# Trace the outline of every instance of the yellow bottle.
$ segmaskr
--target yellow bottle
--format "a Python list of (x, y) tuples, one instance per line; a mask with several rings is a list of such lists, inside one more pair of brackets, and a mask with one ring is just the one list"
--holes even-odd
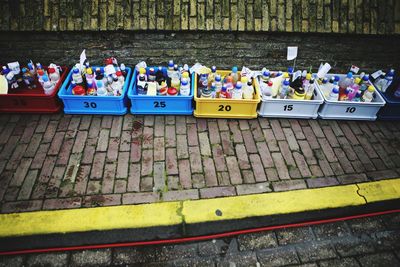
[(304, 100), (305, 98), (305, 92), (303, 88), (298, 88), (300, 89), (295, 90), (293, 96), (292, 94), (292, 99), (297, 100)]

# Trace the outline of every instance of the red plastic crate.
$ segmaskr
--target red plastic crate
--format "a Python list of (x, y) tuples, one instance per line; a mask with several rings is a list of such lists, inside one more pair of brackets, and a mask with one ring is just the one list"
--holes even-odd
[(36, 80), (36, 88), (32, 89), (27, 88), (24, 83), (20, 88), (9, 90), (11, 93), (0, 95), (0, 112), (19, 113), (56, 113), (60, 111), (62, 107), (62, 103), (59, 99), (57, 95), (59, 89), (68, 73), (68, 67), (62, 67), (62, 72), (59, 80), (54, 91), (51, 95), (45, 95), (42, 86)]

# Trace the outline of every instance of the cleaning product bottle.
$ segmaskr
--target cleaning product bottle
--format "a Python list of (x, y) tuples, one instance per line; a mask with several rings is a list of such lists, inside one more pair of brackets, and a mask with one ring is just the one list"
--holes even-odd
[(391, 84), (393, 80), (394, 74), (394, 69), (390, 69), (390, 70), (386, 75), (384, 79), (384, 82), (382, 88), (381, 86), (381, 90), (384, 94)]
[(364, 75), (361, 82), (359, 90), (360, 90), (361, 94), (362, 95), (367, 89), (369, 85), (369, 75)]
[(233, 83), (231, 84), (236, 84), (239, 79), (238, 69), (237, 66), (234, 66), (232, 69), (231, 76), (233, 80)]
[(112, 91), (113, 89), (113, 94), (114, 96), (118, 96), (122, 94), (122, 87), (120, 83), (118, 82), (118, 78), (114, 77), (116, 78), (113, 78), (113, 83), (111, 85)]
[(182, 80), (180, 88), (180, 94), (183, 96), (189, 96), (190, 94), (190, 86), (187, 80)]
[(149, 72), (148, 79), (149, 82), (155, 82), (156, 80), (156, 73), (154, 68), (149, 68)]
[(215, 82), (213, 82), (210, 87), (211, 92), (211, 96), (212, 98), (216, 98), (216, 89)]
[(215, 97), (218, 98), (219, 98), (219, 95), (221, 91), (222, 86), (221, 77), (221, 76), (217, 74), (215, 77), (215, 83), (216, 93)]
[(22, 77), (25, 83), (28, 87), (29, 89), (37, 87), (36, 86), (34, 82), (35, 80), (34, 81), (34, 76), (29, 72), (27, 68), (22, 68)]
[(262, 93), (262, 97), (264, 100), (272, 98), (272, 89), (273, 83), (272, 81), (268, 81), (267, 85), (264, 88)]
[(348, 101), (352, 101), (356, 94), (359, 90), (360, 87), (359, 84), (361, 81), (361, 79), (357, 77), (356, 79), (355, 77), (354, 83), (350, 86), (349, 87)]
[(209, 86), (215, 81), (216, 71), (217, 71), (216, 66), (212, 66), (211, 68), (211, 72), (208, 77), (208, 80)]
[(148, 86), (145, 78), (145, 74), (140, 74), (137, 83), (137, 94), (140, 95), (146, 95), (147, 93), (147, 88)]
[(374, 86), (370, 85), (366, 91), (364, 93), (361, 100), (363, 101), (361, 102), (372, 102), (375, 91), (375, 90)]
[(155, 75), (156, 77), (156, 79), (155, 79), (159, 86), (160, 85), (161, 85), (162, 82), (166, 80), (165, 79), (162, 69), (162, 67), (158, 67), (158, 68)]
[(361, 102), (361, 99), (362, 95), (361, 91), (358, 91), (355, 95), (355, 97), (351, 100), (354, 102)]
[(207, 74), (201, 74), (200, 77), (198, 87), (199, 94), (203, 94), (201, 93), (208, 88), (208, 83)]
[(146, 82), (148, 80), (146, 72), (146, 69), (144, 68), (140, 68), (139, 71), (139, 73), (137, 77), (139, 80), (139, 76), (142, 75), (143, 78), (144, 76)]
[(93, 82), (92, 83), (91, 81), (87, 83), (87, 95), (91, 95), (93, 96), (97, 95), (97, 91), (95, 86)]
[(284, 80), (280, 93), (280, 97), (281, 99), (285, 99), (288, 95), (290, 91), (289, 84), (290, 84), (288, 80)]
[(102, 80), (96, 80), (97, 94), (99, 96), (107, 96), (107, 91)]
[(229, 94), (226, 87), (224, 86), (222, 86), (221, 91), (219, 97), (222, 98), (230, 98)]
[(121, 63), (120, 66), (120, 71), (121, 71), (123, 76), (124, 76), (125, 79), (127, 75), (127, 70), (125, 64)]
[(307, 100), (311, 100), (313, 96), (315, 88), (315, 82), (314, 78), (311, 78), (309, 82), (309, 85), (306, 92), (304, 99)]
[(305, 79), (303, 81), (302, 86), (304, 89), (308, 88), (309, 83), (312, 76), (311, 77), (311, 73), (307, 73)]
[[(74, 68), (73, 70), (72, 79), (77, 85), (83, 85), (83, 79), (81, 74), (78, 68)], [(40, 72), (38, 71), (39, 76), (41, 74), (39, 74)], [(40, 81), (40, 78), (39, 79)]]
[(247, 78), (248, 77), (242, 77), (241, 81), (244, 86), (243, 91), (243, 98), (248, 100), (253, 99), (254, 90), (252, 82), (252, 80)]
[(236, 84), (236, 85), (233, 91), (232, 92), (232, 99), (242, 99), (243, 95), (242, 84), (239, 80)]
[(339, 87), (339, 101), (347, 101), (348, 99), (348, 95), (350, 92), (350, 87), (345, 88), (347, 89), (342, 90), (341, 91)]
[(92, 70), (93, 69), (89, 67), (89, 68), (86, 69), (86, 72), (85, 77), (86, 83), (93, 83), (94, 81), (94, 75)]
[(339, 88), (340, 87), (337, 86), (333, 87), (333, 88), (330, 94), (328, 95), (327, 100), (332, 101), (338, 101), (339, 99)]
[(54, 84), (55, 84), (59, 81), (60, 77), (59, 73), (55, 70), (57, 69), (52, 68), (48, 68), (48, 73), (50, 81)]
[(348, 72), (347, 76), (339, 82), (340, 91), (344, 91), (348, 87), (353, 84), (353, 74), (352, 72)]
[(260, 82), (267, 83), (268, 83), (268, 82), (270, 79), (270, 71), (266, 69), (267, 70), (264, 70), (260, 79)]

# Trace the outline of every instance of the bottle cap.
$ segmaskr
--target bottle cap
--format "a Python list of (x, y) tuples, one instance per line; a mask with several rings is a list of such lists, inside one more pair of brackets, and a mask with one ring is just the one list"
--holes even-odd
[(117, 77), (122, 76), (122, 72), (121, 71), (117, 71), (116, 73)]
[(172, 87), (168, 88), (167, 94), (170, 95), (176, 95), (178, 92), (176, 88)]
[(294, 71), (293, 67), (288, 67), (288, 72), (289, 74), (293, 74), (293, 70)]
[(170, 67), (174, 67), (174, 64), (173, 60), (169, 60), (168, 65)]
[(231, 76), (227, 76), (226, 78), (226, 82), (229, 83), (233, 83), (233, 77)]
[(154, 68), (149, 68), (149, 73), (153, 74), (155, 72)]
[(181, 84), (184, 86), (186, 86), (188, 83), (188, 81), (186, 80), (182, 80)]
[(216, 86), (214, 82), (212, 82), (211, 87), (211, 88), (215, 89)]
[(239, 80), (236, 84), (236, 88), (239, 89), (243, 88), (242, 87), (242, 84)]
[(323, 78), (322, 83), (325, 84), (329, 81), (328, 80), (327, 78)]
[(118, 80), (117, 76), (116, 78), (115, 76), (113, 79), (114, 82), (117, 82)]
[(357, 77), (357, 79), (356, 77), (354, 82), (357, 84), (359, 84), (361, 80), (361, 79)]
[(311, 78), (310, 80), (310, 84), (313, 84), (315, 82), (314, 78)]
[(95, 71), (97, 72), (95, 73), (100, 73), (101, 71), (102, 70), (98, 67), (98, 69), (97, 67)]
[(284, 72), (283, 77), (286, 78), (284, 79), (289, 78), (289, 74), (286, 72)]
[(394, 71), (395, 73), (394, 69), (390, 69), (390, 70), (387, 75), (388, 76), (389, 76), (393, 77), (394, 75)]
[(375, 90), (374, 86), (370, 85), (368, 88), (369, 93), (370, 92), (374, 92)]
[(47, 76), (45, 74), (42, 78), (43, 82), (47, 82), (49, 80)]
[(183, 78), (189, 78), (189, 73), (188, 72), (184, 72), (182, 75)]
[(174, 64), (174, 69), (175, 71), (178, 70), (178, 65), (176, 64)]
[(339, 93), (339, 89), (336, 85), (332, 90), (333, 93), (338, 94)]
[(140, 68), (139, 70), (139, 74), (145, 74), (146, 73), (146, 69), (144, 68)]
[(28, 63), (27, 65), (29, 69), (29, 70), (33, 70), (34, 69), (34, 65), (32, 63)]
[[(44, 75), (44, 72), (41, 68), (40, 70), (37, 71), (39, 72), (37, 72), (40, 76)], [(79, 71), (77, 68), (76, 70), (79, 72)]]
[(48, 68), (48, 73), (50, 73), (48, 74), (55, 73), (55, 69), (53, 68)]
[(27, 71), (27, 69), (26, 68), (22, 68), (22, 73), (28, 72)]
[(232, 69), (232, 72), (235, 73), (238, 71), (237, 65), (236, 67), (235, 65)]
[(86, 73), (90, 75), (93, 74), (92, 68), (87, 68), (86, 71)]
[[(79, 73), (79, 69), (75, 68), (74, 67), (73, 73), (75, 74)], [(40, 76), (41, 74), (40, 75), (40, 71), (42, 72), (44, 72), (40, 70), (38, 72)]]
[(369, 75), (367, 74), (365, 75), (364, 75), (362, 80), (365, 81), (369, 81)]
[(311, 73), (307, 73), (306, 78), (308, 80), (310, 80), (312, 76), (311, 77)]
[(217, 69), (216, 70), (216, 66), (212, 66), (211, 69), (213, 73), (215, 73)]
[(353, 77), (353, 73), (352, 72), (348, 72), (347, 77), (348, 78), (352, 78)]
[(104, 63), (105, 61), (105, 65), (113, 65), (113, 61), (112, 58), (107, 58), (109, 59), (105, 59)]
[(289, 84), (290, 84), (288, 80), (285, 80), (283, 83), (284, 86), (289, 86)]
[(96, 87), (102, 87), (103, 85), (102, 81), (97, 81), (96, 85), (98, 86)]
[(267, 70), (266, 69), (263, 73), (263, 76), (268, 76), (269, 77), (270, 76), (270, 72)]
[(120, 68), (122, 71), (126, 70), (126, 66), (122, 63), (121, 62)]
[(221, 80), (221, 76), (220, 75), (216, 75), (215, 77), (215, 81), (220, 82)]
[(226, 86), (222, 86), (221, 90), (222, 92), (226, 92), (227, 88)]
[(336, 82), (339, 82), (340, 81), (340, 77), (337, 75), (335, 75), (334, 78)]
[(357, 98), (361, 97), (361, 92), (359, 91), (356, 92), (356, 96)]
[(242, 84), (247, 83), (248, 79), (247, 77), (241, 77), (241, 82), (244, 83)]
[(272, 80), (271, 82), (270, 80), (268, 83), (268, 87), (269, 85), (271, 87), (273, 84)]

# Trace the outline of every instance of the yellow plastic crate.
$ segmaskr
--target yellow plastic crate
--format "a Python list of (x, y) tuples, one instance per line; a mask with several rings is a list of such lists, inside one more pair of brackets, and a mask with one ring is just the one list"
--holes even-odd
[[(205, 98), (201, 98), (197, 97), (198, 92), (197, 83), (197, 75), (195, 74), (191, 77), (194, 81), (194, 98), (196, 105), (195, 104), (194, 117), (213, 118), (229, 118), (246, 119), (257, 118), (257, 107), (260, 102), (260, 90), (259, 85), (257, 79), (253, 79), (253, 85), (255, 89), (255, 92), (252, 100), (236, 99)], [(223, 77), (230, 73), (230, 71), (221, 70), (216, 72)]]

